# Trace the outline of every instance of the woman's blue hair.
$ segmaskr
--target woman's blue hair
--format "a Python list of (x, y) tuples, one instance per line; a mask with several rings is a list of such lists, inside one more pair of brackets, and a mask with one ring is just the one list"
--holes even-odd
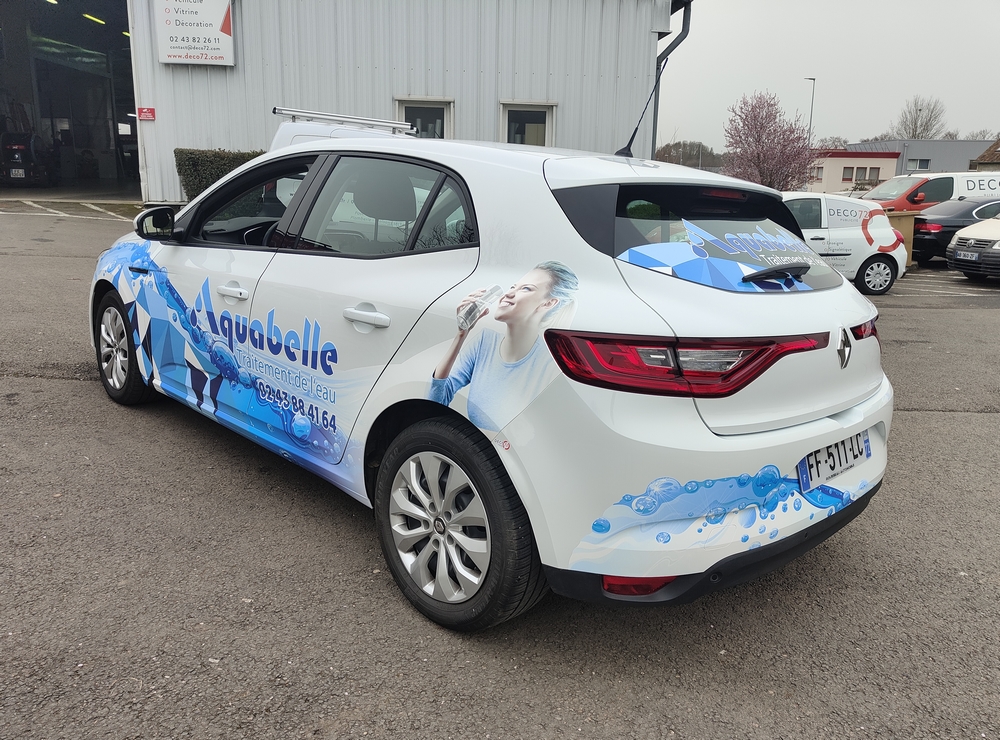
[(556, 261), (548, 261), (537, 264), (535, 269), (544, 270), (550, 275), (552, 283), (549, 292), (549, 297), (555, 298), (559, 301), (547, 314), (552, 314), (575, 300), (575, 294), (579, 287), (579, 281), (575, 273), (563, 263)]

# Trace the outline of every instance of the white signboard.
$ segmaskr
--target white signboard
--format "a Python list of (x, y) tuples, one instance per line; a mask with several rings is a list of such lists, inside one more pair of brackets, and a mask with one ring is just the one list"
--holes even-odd
[(234, 65), (231, 5), (230, 0), (154, 0), (154, 22), (160, 62), (165, 64)]

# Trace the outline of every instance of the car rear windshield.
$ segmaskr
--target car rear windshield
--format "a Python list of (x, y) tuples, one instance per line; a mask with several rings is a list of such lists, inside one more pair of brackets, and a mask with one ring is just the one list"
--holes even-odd
[(947, 200), (924, 210), (920, 215), (923, 219), (960, 217), (973, 210), (980, 205), (980, 202), (974, 201)]
[(901, 196), (926, 178), (916, 177), (903, 177), (899, 178), (893, 178), (885, 182), (864, 194), (860, 198), (875, 200), (892, 200)]
[[(750, 293), (783, 292), (824, 289), (840, 285), (843, 279), (803, 242), (801, 232), (786, 206), (774, 196), (734, 188), (653, 184), (606, 184), (554, 190), (554, 195), (574, 227), (592, 247), (619, 260), (691, 282), (725, 290)], [(791, 272), (781, 272), (785, 265)]]

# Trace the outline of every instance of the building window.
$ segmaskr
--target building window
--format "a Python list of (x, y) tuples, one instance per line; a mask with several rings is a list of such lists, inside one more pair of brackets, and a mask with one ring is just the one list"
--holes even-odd
[(930, 170), (930, 159), (908, 159), (906, 170)]
[(857, 167), (855, 174), (855, 181), (862, 181), (866, 179), (867, 175), (867, 168), (861, 167)]
[(398, 119), (406, 121), (415, 127), (418, 138), (450, 139), (454, 137), (453, 124), (453, 102), (444, 100), (418, 99), (397, 99)]
[(503, 136), (507, 143), (543, 146), (550, 146), (554, 144), (553, 127), (553, 106), (505, 104), (502, 107)]
[(810, 177), (814, 180), (823, 180), (824, 170), (822, 166), (810, 168)]
[(877, 181), (880, 177), (880, 168), (876, 167), (871, 167), (873, 168), (869, 168), (868, 179), (872, 181)]
[(850, 182), (853, 180), (854, 168), (852, 167), (844, 167), (843, 169), (842, 182)]

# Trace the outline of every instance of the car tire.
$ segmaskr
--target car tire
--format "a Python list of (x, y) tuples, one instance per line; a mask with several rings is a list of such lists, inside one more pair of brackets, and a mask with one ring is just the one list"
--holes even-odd
[(539, 602), (548, 591), (526, 510), (492, 445), (477, 429), (463, 419), (443, 417), (417, 422), (398, 435), (384, 454), (378, 473), (373, 507), (382, 551), (397, 585), (416, 608), (432, 621), (450, 629), (469, 632), (484, 629), (523, 613)]
[(877, 255), (865, 261), (858, 270), (855, 280), (856, 285), (861, 293), (869, 295), (882, 295), (890, 289), (896, 278), (897, 267), (892, 260), (883, 256)]
[(984, 283), (989, 280), (989, 276), (977, 273), (963, 272), (964, 276), (971, 281), (979, 283)]
[(98, 368), (102, 384), (111, 400), (123, 405), (134, 405), (148, 401), (154, 394), (152, 387), (146, 384), (139, 370), (131, 325), (123, 303), (117, 292), (111, 291), (104, 296), (95, 315), (94, 333)]

